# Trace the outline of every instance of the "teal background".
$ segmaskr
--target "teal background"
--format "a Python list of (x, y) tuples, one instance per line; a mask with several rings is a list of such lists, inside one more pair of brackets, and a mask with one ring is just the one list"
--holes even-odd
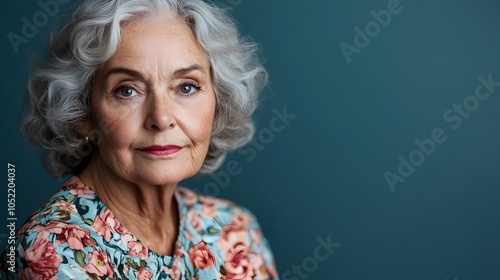
[[(354, 46), (355, 26), (362, 28), (374, 18), (369, 11), (387, 9), (388, 0), (336, 1), (218, 0), (237, 18), (242, 33), (250, 36), (262, 46), (262, 56), (270, 75), (270, 82), (262, 95), (260, 107), (255, 114), (258, 143), (245, 148), (256, 152), (235, 152), (230, 157), (239, 167), (226, 187), (220, 170), (216, 175), (190, 179), (182, 185), (229, 199), (252, 210), (258, 218), (274, 252), (278, 269), (283, 279), (500, 279), (500, 186), (498, 182), (500, 130), (499, 124), (500, 86), (467, 117), (455, 131), (443, 118), (444, 112), (474, 94), (480, 75), (500, 82), (500, 2), (491, 0), (401, 1), (402, 12), (392, 16), (390, 23), (347, 63), (339, 45), (342, 41)], [(25, 86), (30, 62), (36, 54), (43, 54), (51, 31), (61, 17), (65, 17), (71, 4), (60, 5), (61, 11), (15, 54), (7, 38), (8, 32), (21, 33), (22, 17), (30, 18), (42, 8), (34, 1), (0, 2), (1, 96), (1, 158), (4, 171), (0, 173), (7, 178), (7, 162), (16, 165), (18, 227), (63, 182), (46, 174), (36, 152), (28, 148), (19, 132), (20, 116), (26, 96)], [(416, 146), (413, 140), (430, 138), (434, 128), (441, 128), (447, 137), (404, 182), (396, 183), (393, 192), (384, 178), (384, 172), (398, 173), (399, 155), (407, 159)], [(317, 238), (328, 238), (341, 245), (324, 261), (314, 260)], [(274, 116), (273, 109), (282, 110), (285, 105), (289, 114), (297, 115), (280, 131), (266, 130)], [(1, 199), (0, 220), (6, 221), (6, 199)], [(1, 247), (6, 243), (6, 229), (0, 229)], [(301, 266), (302, 276), (293, 272), (293, 266)], [(2, 197), (8, 196), (5, 182)]]

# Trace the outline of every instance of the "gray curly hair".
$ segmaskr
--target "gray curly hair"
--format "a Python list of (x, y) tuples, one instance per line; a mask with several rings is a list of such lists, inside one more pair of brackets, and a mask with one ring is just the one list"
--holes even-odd
[[(235, 150), (250, 141), (254, 132), (254, 125), (251, 117), (257, 105), (257, 97), (267, 80), (267, 72), (262, 66), (257, 56), (258, 46), (250, 40), (240, 36), (235, 23), (225, 10), (199, 0), (86, 0), (76, 8), (70, 21), (51, 37), (49, 56), (44, 63), (32, 72), (28, 83), (29, 99), (22, 126), (22, 133), (36, 146), (41, 147), (44, 152), (44, 163), (48, 171), (55, 176), (63, 176), (71, 173), (76, 174), (86, 166), (93, 146), (86, 142), (78, 129), (79, 122), (90, 115), (89, 99), (91, 83), (98, 68), (114, 54), (120, 41), (121, 23), (145, 15), (163, 12), (178, 14), (191, 28), (198, 41), (206, 53), (211, 67), (214, 90), (216, 97), (216, 113), (213, 125), (209, 149), (200, 173), (209, 173), (217, 169), (223, 161), (228, 151)], [(106, 133), (106, 124), (101, 124), (99, 131), (93, 133)]]

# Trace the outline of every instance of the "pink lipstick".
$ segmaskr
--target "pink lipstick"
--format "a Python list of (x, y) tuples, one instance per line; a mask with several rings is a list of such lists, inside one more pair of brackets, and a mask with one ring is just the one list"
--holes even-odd
[(146, 147), (139, 150), (148, 154), (156, 156), (166, 156), (171, 155), (176, 153), (182, 149), (182, 147), (175, 145), (168, 145), (162, 146), (158, 145), (154, 145), (152, 146)]

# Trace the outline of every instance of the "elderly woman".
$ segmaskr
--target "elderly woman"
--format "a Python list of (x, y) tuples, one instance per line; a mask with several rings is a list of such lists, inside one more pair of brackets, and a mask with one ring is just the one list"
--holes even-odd
[(30, 101), (23, 125), (23, 133), (46, 152), (45, 162), (48, 170), (57, 175), (73, 175), (19, 230), (14, 248), (15, 256), (9, 253), (9, 246), (2, 254), (2, 278), (20, 279), (277, 279), (272, 254), (256, 220), (248, 210), (223, 200), (199, 195), (177, 186), (179, 182), (198, 173), (210, 173), (220, 165), (227, 152), (248, 143), (253, 133), (251, 115), (255, 109), (257, 96), (266, 80), (266, 73), (256, 58), (256, 46), (239, 38), (235, 25), (224, 11), (199, 0), (86, 0), (79, 5), (70, 21), (52, 38), (50, 54), (45, 64), (34, 72), (29, 83)]

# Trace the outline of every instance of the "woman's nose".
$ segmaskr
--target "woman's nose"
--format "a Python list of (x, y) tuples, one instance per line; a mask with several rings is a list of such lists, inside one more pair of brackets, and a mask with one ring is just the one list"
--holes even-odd
[(154, 95), (148, 102), (147, 109), (147, 117), (145, 121), (145, 128), (149, 130), (157, 130), (161, 131), (166, 129), (175, 127), (174, 108), (171, 100), (169, 100), (168, 94)]

